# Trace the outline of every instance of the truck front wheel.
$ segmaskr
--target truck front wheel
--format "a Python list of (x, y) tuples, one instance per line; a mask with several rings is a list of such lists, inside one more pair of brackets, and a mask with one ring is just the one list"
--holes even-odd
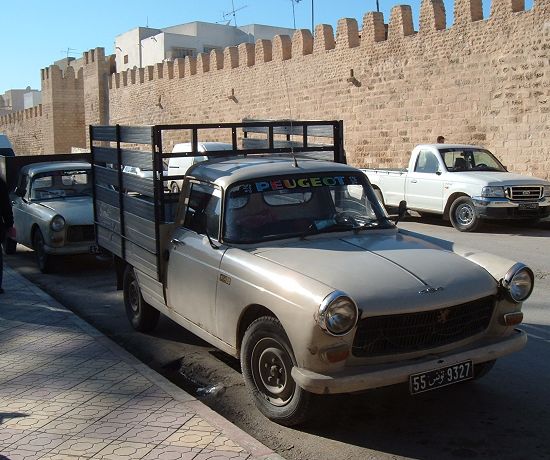
[(150, 332), (155, 328), (159, 320), (160, 312), (143, 300), (138, 281), (133, 268), (128, 264), (124, 275), (123, 290), (124, 302), (127, 316), (134, 329), (140, 332)]
[(268, 419), (285, 426), (294, 426), (305, 422), (310, 415), (313, 395), (299, 387), (292, 378), (291, 371), (296, 364), (293, 352), (288, 338), (280, 322), (275, 318), (267, 316), (256, 319), (248, 328), (245, 333), (241, 349), (241, 359), (242, 373), (247, 387), (252, 394), (256, 406)]
[(468, 196), (460, 196), (451, 204), (449, 215), (451, 222), (454, 228), (462, 232), (473, 232), (480, 226), (480, 219), (477, 215), (473, 202)]

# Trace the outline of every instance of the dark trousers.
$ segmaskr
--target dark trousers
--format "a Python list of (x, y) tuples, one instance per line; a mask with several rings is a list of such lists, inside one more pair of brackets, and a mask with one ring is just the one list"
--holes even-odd
[(0, 288), (2, 287), (3, 275), (3, 249), (4, 248), (0, 247)]

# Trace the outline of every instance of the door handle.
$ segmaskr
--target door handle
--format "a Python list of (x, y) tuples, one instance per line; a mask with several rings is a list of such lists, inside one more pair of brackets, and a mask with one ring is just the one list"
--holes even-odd
[(411, 181), (409, 182), (413, 183), (417, 183), (417, 180), (415, 179), (411, 179)]
[(176, 238), (173, 238), (170, 240), (171, 244), (172, 244), (176, 246), (177, 245), (184, 245), (186, 244), (182, 241)]

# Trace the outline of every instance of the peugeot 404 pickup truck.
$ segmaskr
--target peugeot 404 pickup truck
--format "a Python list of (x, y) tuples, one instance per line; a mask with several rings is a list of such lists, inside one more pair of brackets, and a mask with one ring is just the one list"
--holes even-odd
[[(97, 244), (114, 255), (118, 287), (123, 290), (125, 310), (134, 329), (144, 332), (153, 330), (161, 313), (230, 355), (240, 359), (244, 381), (260, 411), (274, 422), (289, 426), (305, 422), (311, 414), (316, 395), (355, 392), (397, 384), (407, 384), (412, 395), (483, 377), (498, 358), (519, 350), (526, 344), (526, 334), (515, 327), (522, 321), (522, 304), (532, 292), (534, 281), (533, 270), (520, 263), (398, 228), (388, 216), (363, 171), (344, 164), (341, 122), (304, 122), (203, 125), (170, 125), (147, 127), (91, 127), (91, 140)], [(209, 152), (209, 160), (195, 164), (185, 173), (180, 194), (164, 190), (163, 161), (173, 155), (162, 150), (177, 129), (189, 132), (193, 148), (178, 155), (201, 156), (198, 145), (202, 129), (213, 130), (229, 130), (227, 137), (217, 131), (216, 138), (232, 138), (232, 151)], [(267, 134), (266, 148), (242, 149), (238, 135)], [(148, 163), (154, 171), (153, 180), (125, 173), (121, 165)], [(309, 135), (318, 138), (326, 132), (332, 137), (326, 147), (310, 146)], [(332, 151), (334, 161), (311, 159), (313, 150)], [(289, 136), (288, 147), (274, 147), (276, 135)], [(152, 145), (152, 151), (139, 150), (139, 144)]]
[(406, 200), (409, 209), (423, 213), (438, 214), (449, 220), (457, 230), (465, 232), (475, 231), (483, 220), (492, 219), (535, 221), (550, 216), (550, 182), (540, 179), (509, 172), (490, 151), (482, 147), (471, 145), (427, 144), (417, 146), (411, 153), (408, 169), (363, 169), (384, 205), (388, 207), (396, 207), (401, 200)]

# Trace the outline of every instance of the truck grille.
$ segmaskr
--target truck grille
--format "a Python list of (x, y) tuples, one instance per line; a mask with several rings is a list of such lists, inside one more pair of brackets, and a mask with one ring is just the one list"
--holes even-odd
[(543, 192), (543, 186), (514, 186), (512, 187), (508, 187), (505, 189), (507, 197), (512, 200), (523, 201), (529, 201), (538, 200), (542, 198)]
[(79, 226), (69, 226), (67, 230), (66, 237), (66, 242), (72, 242), (95, 241), (95, 236), (94, 225), (81, 225)]
[(358, 324), (351, 353), (357, 357), (366, 357), (400, 353), (405, 353), (438, 347), (465, 339), (484, 331), (489, 325), (493, 312), (495, 301), (492, 296), (455, 306), (422, 312), (404, 314), (373, 317), (362, 319)]

